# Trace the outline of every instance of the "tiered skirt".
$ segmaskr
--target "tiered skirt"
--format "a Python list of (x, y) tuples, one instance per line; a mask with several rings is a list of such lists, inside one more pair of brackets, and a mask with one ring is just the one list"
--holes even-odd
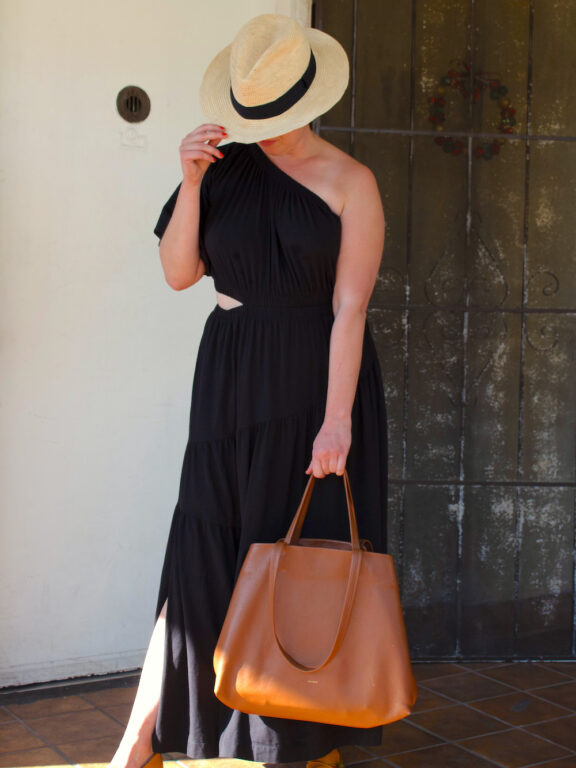
[[(212, 656), (240, 567), (252, 542), (273, 542), (284, 536), (295, 513), (310, 475), (304, 474), (312, 457), (312, 444), (324, 420), (329, 368), (330, 337), (334, 318), (330, 302), (309, 306), (264, 306), (245, 304), (226, 310), (216, 304), (206, 321), (199, 347), (193, 381), (188, 443), (184, 455), (179, 492), (166, 546), (155, 615), (156, 620), (168, 599), (163, 679), (153, 745), (156, 752), (181, 752), (193, 758), (231, 757), (273, 763), (312, 759), (346, 744), (373, 746), (381, 743), (382, 728), (361, 729), (244, 714), (226, 707), (215, 696)], [(352, 442), (346, 465), (349, 474), (361, 538), (370, 539), (376, 551), (386, 552), (387, 441), (385, 404), (381, 373), (370, 329), (366, 322), (358, 383), (352, 413)], [(350, 540), (343, 477), (332, 474), (316, 480), (302, 536)], [(322, 627), (310, 627), (310, 631), (322, 632)]]

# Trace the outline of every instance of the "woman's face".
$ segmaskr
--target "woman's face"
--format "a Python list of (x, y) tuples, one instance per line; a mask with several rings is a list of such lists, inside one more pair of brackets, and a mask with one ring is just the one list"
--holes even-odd
[(280, 154), (289, 150), (306, 138), (311, 131), (309, 124), (305, 126), (272, 138), (256, 142), (260, 147), (266, 150), (270, 149)]

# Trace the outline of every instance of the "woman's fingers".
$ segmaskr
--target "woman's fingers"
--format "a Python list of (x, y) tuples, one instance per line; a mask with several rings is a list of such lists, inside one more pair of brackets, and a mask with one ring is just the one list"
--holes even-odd
[(180, 157), (182, 169), (185, 178), (196, 184), (200, 182), (209, 164), (214, 163), (219, 159), (223, 157), (223, 153), (217, 148), (217, 144), (227, 136), (224, 127), (214, 124), (202, 124), (186, 135), (182, 140), (180, 146)]
[(189, 143), (185, 142), (180, 149), (181, 163), (188, 165), (200, 162), (204, 163), (214, 163), (224, 155), (217, 147), (208, 144), (200, 143)]
[(202, 141), (197, 137), (185, 137), (182, 141), (180, 145), (181, 149), (200, 149), (198, 148), (207, 149), (215, 149), (217, 144), (221, 141), (222, 137), (214, 138), (207, 142)]
[(322, 462), (318, 459), (313, 459), (313, 473), (316, 478), (323, 478), (327, 475), (322, 465)]
[(198, 127), (184, 137), (184, 141), (190, 140), (194, 142), (200, 141), (205, 142), (208, 140), (213, 141), (218, 141), (226, 137), (225, 129), (215, 124), (205, 124)]
[(331, 429), (323, 427), (315, 438), (312, 449), (312, 456), (310, 464), (305, 472), (308, 474), (313, 473), (315, 477), (320, 478), (332, 473), (343, 474), (346, 460), (349, 450), (351, 441), (350, 436), (342, 435), (335, 435)]
[(346, 463), (348, 451), (333, 449), (334, 450), (317, 451), (313, 450), (312, 459), (306, 471), (307, 474), (313, 473), (315, 477), (320, 478), (332, 473), (342, 475), (344, 471)]
[(193, 136), (193, 135), (186, 136), (182, 141), (181, 146), (207, 146), (211, 145), (213, 146), (221, 141), (225, 137), (220, 134), (209, 133), (204, 136), (200, 135)]
[(210, 132), (221, 134), (226, 132), (224, 127), (217, 124), (212, 124), (208, 123), (206, 124), (202, 124), (198, 126), (190, 133), (194, 134)]
[(200, 126), (185, 136), (182, 140), (181, 147), (204, 146), (208, 146), (207, 142), (213, 145), (226, 138), (226, 134), (225, 130), (212, 124)]
[(337, 463), (336, 459), (314, 456), (311, 463), (312, 472), (316, 478), (322, 478), (331, 473), (336, 471)]
[(209, 145), (198, 145), (194, 146), (181, 148), (180, 155), (186, 159), (205, 159), (210, 160), (212, 157), (217, 158), (223, 157), (223, 153), (218, 149)]
[(343, 475), (346, 464), (347, 456), (342, 453), (330, 458), (328, 462), (317, 457), (313, 458), (305, 472), (319, 478), (324, 477), (328, 474), (334, 473), (338, 475)]

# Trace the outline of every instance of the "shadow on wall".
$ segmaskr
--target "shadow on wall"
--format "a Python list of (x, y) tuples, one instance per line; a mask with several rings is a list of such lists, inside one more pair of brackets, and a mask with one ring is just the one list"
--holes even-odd
[(403, 605), (411, 654), (413, 659), (441, 658), (462, 659), (500, 660), (528, 658), (535, 659), (573, 659), (571, 623), (572, 595), (569, 591), (559, 594), (548, 593), (525, 599), (497, 602), (476, 603), (462, 606), (460, 615), (455, 601), (433, 602), (425, 606)]

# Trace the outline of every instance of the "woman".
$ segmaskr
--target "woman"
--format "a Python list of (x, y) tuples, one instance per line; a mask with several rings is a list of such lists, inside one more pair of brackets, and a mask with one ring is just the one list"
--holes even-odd
[(341, 759), (336, 746), (381, 744), (381, 728), (362, 729), (250, 715), (229, 709), (215, 698), (212, 656), (236, 578), (252, 541), (274, 542), (285, 534), (311, 472), (317, 478), (302, 536), (349, 539), (342, 471), (346, 465), (354, 497), (360, 535), (372, 541), (375, 551), (386, 552), (386, 421), (381, 372), (365, 314), (383, 254), (385, 220), (373, 172), (312, 132), (309, 122), (339, 101), (348, 83), (348, 58), (339, 43), (319, 30), (305, 29), (288, 17), (269, 13), (253, 18), (209, 65), (200, 88), (201, 104), (208, 121), (184, 137), (180, 149), (183, 179), (165, 205), (155, 229), (166, 280), (175, 290), (187, 289), (207, 274), (214, 279), (217, 303), (207, 319), (199, 348), (194, 376), (189, 429), (178, 498), (167, 543), (152, 636), (130, 720), (112, 764), (116, 768), (161, 766), (161, 752), (182, 752), (193, 758), (233, 757), (273, 763), (324, 757), (323, 762), (333, 766)]

